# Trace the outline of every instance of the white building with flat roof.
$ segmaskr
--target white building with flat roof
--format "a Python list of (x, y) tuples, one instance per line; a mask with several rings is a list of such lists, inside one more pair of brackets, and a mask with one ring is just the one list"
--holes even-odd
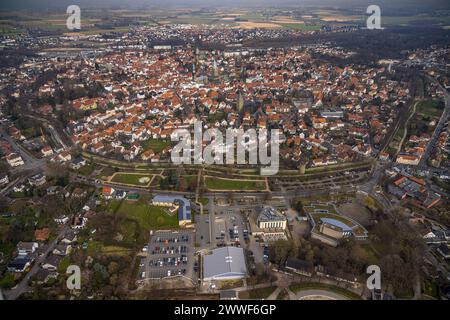
[(263, 206), (263, 207), (257, 219), (257, 224), (258, 228), (263, 229), (274, 229), (285, 230), (287, 225), (287, 218), (280, 212), (274, 208), (270, 206)]

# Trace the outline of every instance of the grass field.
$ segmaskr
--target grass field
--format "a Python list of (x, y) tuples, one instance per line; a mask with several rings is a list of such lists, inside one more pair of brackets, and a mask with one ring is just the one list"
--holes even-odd
[(185, 180), (188, 185), (195, 184), (196, 186), (197, 182), (197, 175), (185, 175), (181, 177), (185, 179)]
[(169, 140), (157, 139), (150, 139), (145, 141), (141, 144), (144, 150), (152, 149), (155, 153), (159, 153), (160, 152), (167, 147), (171, 145), (171, 143)]
[(266, 183), (262, 180), (258, 181), (254, 180), (229, 180), (220, 178), (210, 177), (205, 177), (205, 184), (208, 189), (225, 190), (264, 190), (266, 187)]
[(101, 248), (101, 252), (106, 255), (112, 255), (116, 256), (127, 255), (130, 253), (130, 249), (125, 247), (115, 246), (104, 246)]
[(198, 201), (204, 206), (206, 206), (209, 202), (208, 198), (199, 198)]
[(242, 299), (265, 299), (277, 288), (275, 287), (266, 287), (268, 288), (263, 288), (255, 289), (247, 291), (242, 292), (239, 294), (239, 298)]
[[(126, 184), (141, 186), (145, 186), (148, 185), (151, 180), (153, 176), (154, 175), (138, 174), (117, 173), (112, 177), (111, 182), (114, 182)], [(150, 180), (143, 182), (138, 181), (142, 178), (146, 178)]]
[(102, 179), (106, 180), (116, 172), (113, 167), (103, 167), (100, 172), (95, 178)]
[(112, 201), (110, 205), (114, 207), (116, 211), (116, 214), (125, 216), (138, 222), (139, 226), (146, 231), (153, 229), (164, 228), (174, 228), (178, 227), (178, 218), (177, 214), (169, 215), (164, 208), (150, 205), (149, 206), (147, 197), (141, 197), (141, 199), (137, 201), (131, 201), (125, 200), (121, 202), (117, 201)]
[(92, 173), (95, 169), (95, 164), (88, 164), (82, 167), (78, 170), (76, 172), (81, 175), (86, 176), (88, 176), (92, 174)]
[(363, 244), (361, 244), (361, 247), (367, 255), (371, 262), (375, 264), (378, 260), (378, 255), (374, 248), (373, 248), (371, 244), (367, 243)]
[(429, 100), (424, 100), (418, 103), (417, 108), (417, 113), (420, 113), (426, 116), (435, 117), (440, 117), (444, 109), (444, 105), (442, 101), (438, 100), (437, 100), (427, 99)]

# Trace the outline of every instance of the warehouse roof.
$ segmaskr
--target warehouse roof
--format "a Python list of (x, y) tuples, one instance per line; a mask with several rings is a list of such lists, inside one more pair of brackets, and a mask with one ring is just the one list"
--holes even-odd
[(212, 254), (204, 256), (204, 278), (209, 279), (231, 277), (244, 277), (247, 273), (244, 254), (242, 248), (232, 247), (222, 247), (212, 251)]

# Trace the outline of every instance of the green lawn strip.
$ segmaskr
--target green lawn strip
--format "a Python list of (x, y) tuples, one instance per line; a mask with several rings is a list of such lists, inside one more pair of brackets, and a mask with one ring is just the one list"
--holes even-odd
[(230, 180), (218, 178), (209, 177), (205, 177), (205, 181), (207, 189), (228, 190), (264, 190), (266, 187), (265, 181), (261, 180), (258, 181), (254, 180)]
[(125, 247), (117, 246), (103, 246), (101, 250), (102, 253), (106, 255), (126, 255), (130, 253), (131, 249)]
[(89, 164), (87, 165), (86, 165), (77, 170), (77, 173), (84, 176), (88, 176), (92, 174), (92, 173), (95, 169), (95, 165), (93, 164)]
[(348, 298), (352, 300), (361, 300), (362, 298), (357, 294), (353, 292), (343, 288), (332, 285), (320, 283), (303, 283), (299, 284), (294, 284), (289, 287), (291, 291), (295, 293), (300, 291), (311, 290), (321, 290), (333, 292)]
[[(111, 182), (115, 182), (120, 183), (134, 185), (142, 186), (146, 186), (151, 180), (153, 176), (154, 175), (140, 174), (132, 174), (120, 173), (116, 173), (112, 179)], [(142, 182), (138, 181), (142, 178), (147, 178), (150, 180), (145, 182)]]

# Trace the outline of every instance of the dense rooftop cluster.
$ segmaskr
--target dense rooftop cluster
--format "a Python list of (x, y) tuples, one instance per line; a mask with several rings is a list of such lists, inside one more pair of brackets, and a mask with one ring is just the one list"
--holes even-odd
[[(285, 138), (281, 153), (283, 159), (295, 166), (301, 162), (313, 166), (358, 160), (370, 156), (383, 139), (398, 113), (397, 108), (410, 98), (407, 84), (392, 80), (385, 67), (374, 68), (352, 65), (341, 68), (313, 57), (314, 53), (342, 54), (342, 49), (323, 46), (292, 49), (264, 49), (201, 50), (190, 47), (143, 51), (139, 50), (100, 54), (94, 60), (80, 57), (54, 59), (45, 57), (25, 62), (20, 68), (8, 70), (7, 76), (14, 76), (23, 86), (31, 86), (36, 79), (38, 71), (57, 74), (54, 78), (41, 82), (38, 90), (41, 101), (65, 100), (60, 96), (70, 99), (64, 105), (45, 103), (36, 106), (36, 112), (48, 114), (65, 108), (69, 110), (67, 125), (74, 142), (83, 149), (94, 153), (127, 160), (141, 159), (159, 162), (170, 149), (170, 145), (159, 154), (145, 148), (144, 142), (150, 139), (168, 139), (176, 128), (189, 128), (197, 118), (209, 127), (228, 128), (281, 128)], [(101, 89), (90, 94), (89, 88)]]

